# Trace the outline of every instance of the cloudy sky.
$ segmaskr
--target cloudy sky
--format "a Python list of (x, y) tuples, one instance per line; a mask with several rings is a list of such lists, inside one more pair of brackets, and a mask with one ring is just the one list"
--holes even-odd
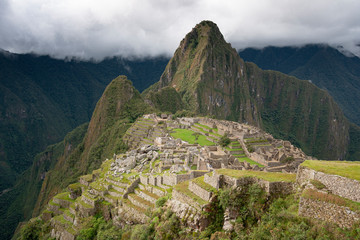
[(360, 56), (360, 34), (360, 0), (258, 0), (254, 1), (244, 0), (223, 0), (219, 1), (209, 0), (55, 0), (0, 0), (0, 48), (13, 52), (19, 53), (34, 52), (40, 54), (49, 54), (55, 57), (75, 56), (81, 58), (91, 58), (100, 59), (107, 56), (120, 55), (127, 57), (132, 56), (141, 57), (163, 55), (171, 56), (184, 36), (198, 23), (203, 20), (211, 20), (217, 23), (225, 38), (235, 48), (293, 45), (299, 45), (309, 43), (327, 43), (335, 46), (340, 45)]

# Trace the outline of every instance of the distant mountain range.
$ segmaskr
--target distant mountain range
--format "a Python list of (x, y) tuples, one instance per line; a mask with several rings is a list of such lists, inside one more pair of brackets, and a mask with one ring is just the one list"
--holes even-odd
[(125, 74), (131, 78), (136, 88), (141, 91), (158, 80), (168, 60), (163, 58), (136, 60), (132, 61), (114, 57), (98, 62), (88, 62), (72, 60), (68, 61), (54, 59), (47, 56), (43, 56), (14, 54), (2, 51), (0, 55), (0, 192), (13, 184), (16, 176), (30, 166), (36, 153), (44, 150), (47, 145), (60, 141), (66, 133), (83, 123), (89, 121), (96, 103), (106, 87), (112, 79), (121, 74)]
[(349, 120), (360, 126), (360, 58), (356, 56), (347, 56), (336, 49), (326, 45), (307, 45), (302, 47), (268, 47), (261, 49), (248, 48), (240, 51), (239, 54), (245, 61), (253, 62), (263, 69), (276, 70), (296, 77), (305, 80), (309, 80), (317, 86), (328, 91), (339, 105)]

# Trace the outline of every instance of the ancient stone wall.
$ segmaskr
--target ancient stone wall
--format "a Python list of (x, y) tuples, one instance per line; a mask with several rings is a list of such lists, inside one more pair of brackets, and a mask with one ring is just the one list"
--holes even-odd
[(137, 188), (140, 182), (140, 178), (138, 178), (134, 180), (127, 189), (123, 196), (123, 198), (127, 198), (128, 194), (134, 192), (135, 188)]
[(299, 166), (297, 177), (297, 183), (302, 186), (311, 180), (317, 180), (324, 184), (328, 190), (330, 190), (332, 194), (338, 195), (345, 198), (349, 199), (353, 201), (360, 202), (360, 182), (355, 180), (336, 175), (324, 174), (326, 173), (316, 171), (303, 166)]
[(181, 202), (187, 203), (189, 205), (193, 207), (198, 210), (201, 210), (201, 206), (195, 201), (191, 198), (185, 194), (181, 193), (182, 192), (175, 190), (177, 189), (173, 189), (172, 195), (172, 199), (175, 199)]
[(202, 188), (195, 183), (196, 182), (190, 181), (189, 183), (189, 187), (188, 187), (190, 191), (191, 191), (199, 197), (206, 201), (210, 201), (211, 196), (212, 198), (213, 193)]
[(212, 172), (212, 173), (204, 175), (204, 182), (208, 184), (217, 189), (221, 188), (220, 187), (220, 176), (221, 176), (223, 175), (219, 175), (214, 172)]
[(338, 224), (341, 228), (349, 228), (356, 222), (360, 220), (360, 213), (355, 212), (351, 210), (347, 207), (337, 205), (321, 201), (305, 198), (302, 197), (300, 200), (299, 209), (299, 215), (307, 217), (320, 219)]

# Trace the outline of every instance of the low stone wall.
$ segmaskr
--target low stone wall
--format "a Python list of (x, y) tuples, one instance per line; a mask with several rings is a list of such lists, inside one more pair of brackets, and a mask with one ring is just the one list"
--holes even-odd
[[(136, 190), (135, 191), (135, 192), (138, 196), (147, 201), (152, 202), (150, 203), (155, 204), (157, 199), (153, 198), (153, 197), (148, 195), (142, 191)], [(145, 209), (147, 208), (146, 206)]]
[(56, 239), (67, 240), (75, 240), (75, 236), (65, 230), (58, 230), (58, 231), (54, 229), (52, 229), (51, 233), (51, 237)]
[(119, 208), (119, 212), (118, 213), (120, 217), (123, 220), (127, 223), (133, 224), (135, 223), (139, 223), (143, 224), (147, 222), (148, 221), (148, 217), (143, 213), (138, 211), (131, 207), (126, 204), (123, 204), (121, 208)]
[(189, 184), (188, 189), (198, 196), (199, 197), (206, 201), (210, 201), (211, 196), (212, 198), (213, 193), (205, 190), (192, 181), (190, 181)]
[(356, 222), (360, 220), (360, 214), (356, 212), (352, 211), (347, 207), (341, 206), (334, 204), (320, 201), (306, 198), (300, 198), (299, 211), (299, 215), (312, 218), (320, 219), (326, 221), (332, 222), (337, 224), (343, 228), (349, 228)]
[(140, 175), (140, 183), (146, 185), (150, 184), (149, 183), (148, 177), (146, 176)]
[(265, 191), (271, 195), (285, 195), (293, 193), (295, 190), (294, 183), (290, 182), (271, 182), (260, 179), (254, 177), (250, 177), (236, 178), (224, 175), (219, 175), (214, 172), (212, 177), (207, 174), (204, 177), (204, 181), (213, 187), (217, 189), (225, 187), (241, 187), (250, 184), (256, 183), (263, 187)]
[(199, 210), (187, 204), (177, 200), (173, 199), (171, 200), (170, 200), (168, 204), (171, 210), (181, 219), (182, 219), (182, 223), (186, 225), (188, 227), (202, 231), (208, 226), (210, 222), (207, 220), (205, 216), (203, 216)]
[(208, 161), (212, 168), (218, 169), (221, 168), (221, 163), (223, 162), (221, 158), (221, 160), (209, 159), (208, 160)]
[(167, 185), (172, 186), (176, 185), (176, 176), (172, 175), (163, 175), (163, 184)]
[(265, 160), (263, 156), (255, 152), (249, 154), (251, 159), (265, 166), (268, 166), (268, 161)]
[(316, 171), (303, 166), (299, 166), (297, 177), (297, 183), (300, 185), (306, 184), (311, 180), (317, 180), (324, 184), (328, 190), (330, 190), (332, 194), (338, 195), (345, 198), (349, 199), (353, 201), (360, 202), (360, 182), (355, 180), (336, 175), (324, 174), (326, 173)]
[(181, 202), (186, 203), (191, 206), (200, 211), (201, 210), (201, 206), (198, 203), (188, 196), (187, 195), (180, 192), (175, 189), (173, 189), (172, 194), (172, 199), (175, 199)]
[(265, 191), (271, 195), (287, 195), (292, 193), (296, 190), (295, 189), (294, 183), (290, 182), (270, 182), (258, 179), (256, 179), (257, 183), (265, 189)]
[(204, 182), (210, 185), (218, 190), (220, 187), (220, 176), (221, 176), (223, 175), (219, 175), (214, 172), (213, 172), (209, 174), (205, 174), (204, 177)]
[(133, 181), (127, 189), (123, 196), (123, 198), (127, 198), (128, 194), (134, 192), (135, 188), (137, 188), (140, 182), (140, 178), (137, 178), (137, 179)]
[(196, 171), (191, 171), (190, 174), (190, 179), (192, 179), (200, 177), (206, 174), (207, 173), (209, 172), (205, 171), (198, 171), (194, 170)]

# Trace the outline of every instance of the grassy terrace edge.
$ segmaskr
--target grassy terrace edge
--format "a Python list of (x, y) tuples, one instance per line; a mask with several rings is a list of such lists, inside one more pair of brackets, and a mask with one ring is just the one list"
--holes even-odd
[(309, 199), (335, 204), (339, 206), (349, 207), (352, 210), (360, 213), (360, 203), (352, 201), (348, 199), (335, 195), (316, 191), (316, 190), (311, 189), (307, 189), (302, 193), (302, 197)]
[(300, 165), (317, 171), (319, 171), (328, 174), (337, 175), (355, 180), (360, 181), (360, 162), (358, 161), (354, 162), (344, 161), (334, 161), (312, 160), (306, 160)]
[(251, 177), (259, 178), (260, 179), (271, 182), (281, 182), (279, 181), (288, 182), (295, 182), (296, 180), (296, 174), (283, 173), (273, 172), (252, 171), (245, 170), (219, 169), (215, 171), (217, 174), (221, 174), (236, 178)]

